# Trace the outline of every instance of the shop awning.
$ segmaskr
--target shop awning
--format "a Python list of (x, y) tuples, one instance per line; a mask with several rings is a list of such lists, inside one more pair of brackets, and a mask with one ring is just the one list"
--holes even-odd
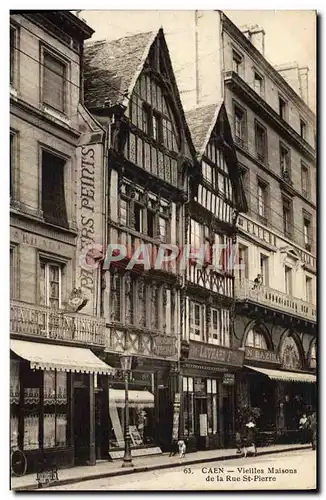
[(32, 369), (51, 370), (55, 369), (60, 371), (103, 374), (110, 374), (114, 372), (113, 368), (109, 366), (97, 357), (90, 349), (84, 348), (49, 344), (17, 340), (11, 340), (10, 345), (11, 350), (16, 354), (29, 362)]
[[(128, 396), (129, 406), (132, 407), (142, 406), (143, 407), (150, 407), (148, 408), (154, 407), (154, 395), (148, 391), (144, 390), (128, 390)], [(113, 389), (109, 388), (109, 404), (115, 403), (117, 407), (125, 407), (125, 390)]]
[(265, 375), (274, 380), (297, 382), (316, 383), (316, 376), (312, 374), (284, 371), (257, 367), (246, 365), (243, 366), (245, 367)]

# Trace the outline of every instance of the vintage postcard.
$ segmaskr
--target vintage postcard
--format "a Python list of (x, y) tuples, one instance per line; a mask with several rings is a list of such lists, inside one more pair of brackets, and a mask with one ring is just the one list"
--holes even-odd
[(18, 10), (10, 12), (10, 473), (12, 490), (86, 491), (145, 490), (317, 490), (316, 451), (318, 441), (316, 287), (316, 12), (312, 10), (279, 11), (275, 10), (178, 10), (118, 11)]

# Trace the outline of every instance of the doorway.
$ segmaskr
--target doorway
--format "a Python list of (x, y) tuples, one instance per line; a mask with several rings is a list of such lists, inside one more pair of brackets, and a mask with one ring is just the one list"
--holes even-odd
[(75, 465), (83, 465), (87, 463), (90, 457), (90, 406), (89, 387), (74, 387), (74, 423), (75, 437), (74, 441), (75, 449)]
[(195, 425), (196, 447), (197, 450), (202, 450), (206, 449), (207, 433), (208, 428), (207, 421), (207, 397), (201, 397), (201, 398), (195, 397)]

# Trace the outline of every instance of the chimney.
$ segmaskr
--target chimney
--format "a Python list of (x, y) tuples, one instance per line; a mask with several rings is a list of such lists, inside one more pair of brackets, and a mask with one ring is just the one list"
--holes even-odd
[(241, 29), (242, 32), (255, 47), (264, 57), (265, 53), (265, 32), (262, 28), (257, 25), (253, 25), (255, 26), (243, 26)]
[(299, 67), (298, 62), (274, 66), (279, 73), (286, 81), (304, 101), (308, 104), (308, 74), (309, 70), (308, 67)]
[(301, 96), (307, 105), (308, 103), (309, 96), (308, 91), (308, 76), (309, 68), (307, 67), (299, 67), (299, 76)]

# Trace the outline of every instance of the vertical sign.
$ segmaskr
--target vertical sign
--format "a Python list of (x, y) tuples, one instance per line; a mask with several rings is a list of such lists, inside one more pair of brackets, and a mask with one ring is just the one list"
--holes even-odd
[(172, 440), (176, 440), (177, 441), (179, 437), (179, 430), (180, 410), (180, 393), (175, 393), (174, 403), (173, 412), (173, 419), (172, 436)]
[(77, 249), (77, 260), (76, 287), (81, 289), (83, 293), (88, 299), (88, 303), (82, 312), (88, 314), (94, 314), (97, 302), (98, 284), (98, 275), (97, 264), (93, 261), (86, 261), (83, 257), (91, 248), (97, 244), (103, 244), (103, 237), (102, 232), (103, 222), (102, 217), (103, 183), (103, 145), (98, 143), (82, 145), (77, 148), (77, 224), (78, 228)]

